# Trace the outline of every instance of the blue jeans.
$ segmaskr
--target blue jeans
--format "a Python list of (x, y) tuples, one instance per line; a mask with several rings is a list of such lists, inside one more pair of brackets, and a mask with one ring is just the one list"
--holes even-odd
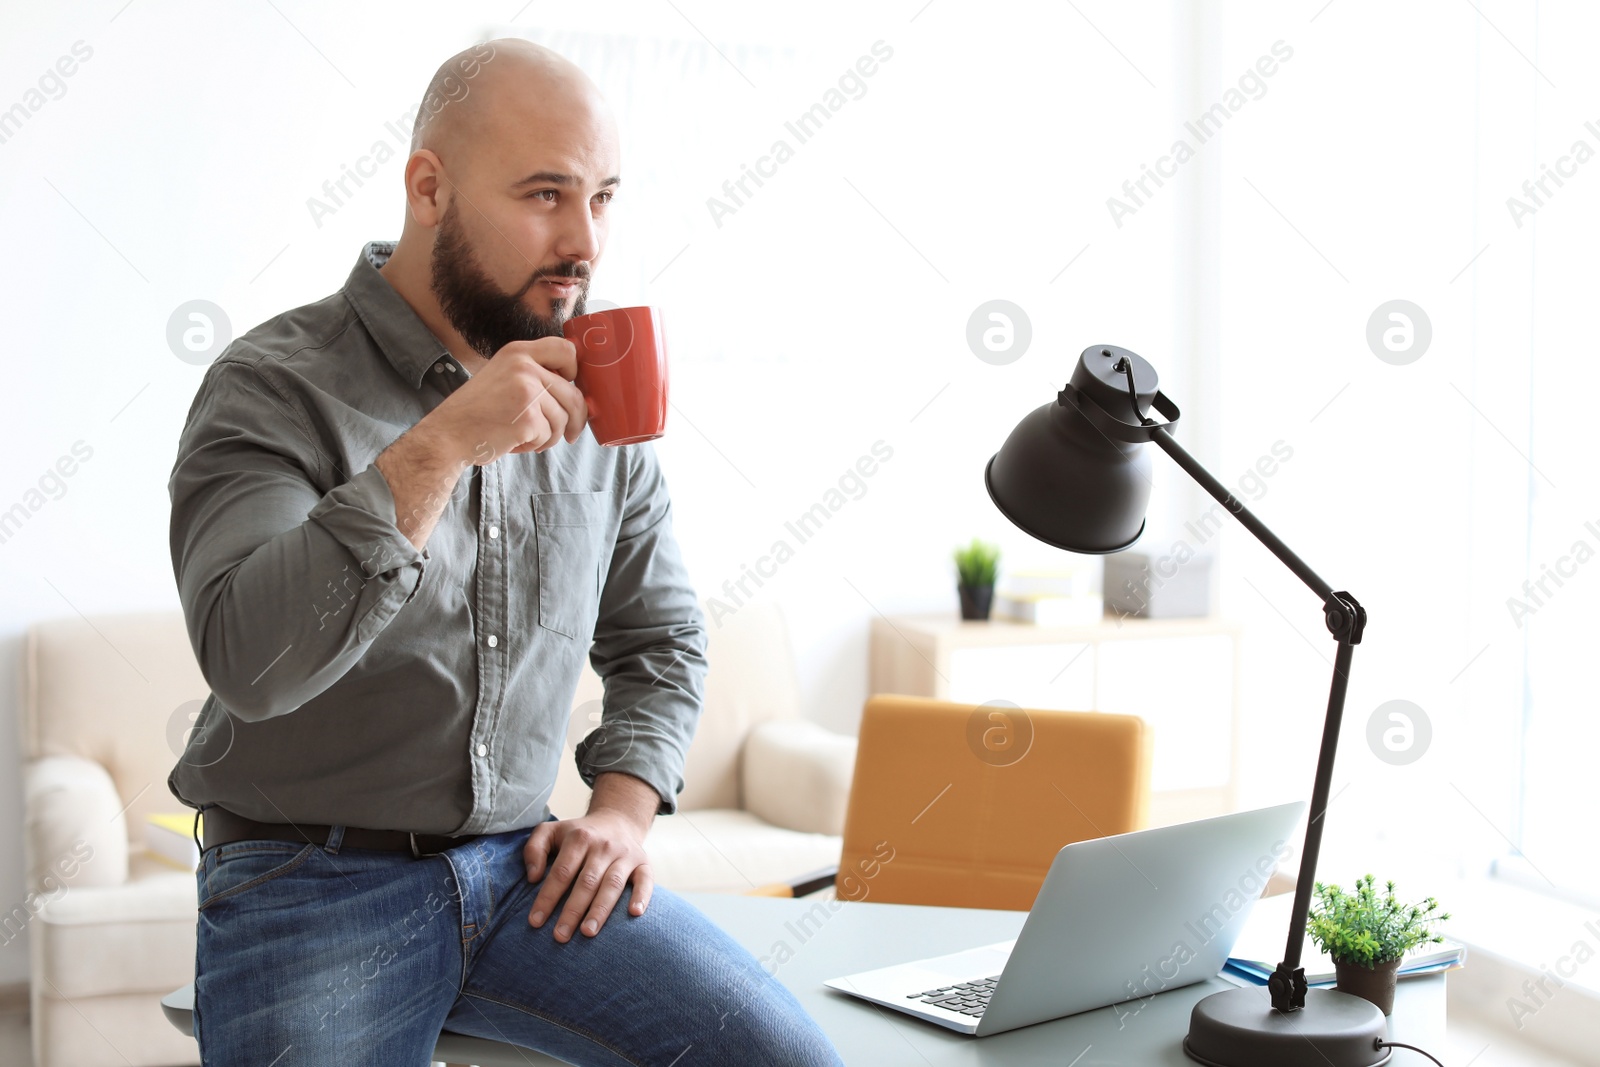
[(576, 932), (565, 945), (554, 940), (552, 919), (536, 930), (527, 919), (541, 882), (528, 882), (522, 852), (529, 829), (487, 836), (434, 856), (340, 847), (338, 827), (323, 845), (252, 839), (206, 849), (196, 874), (199, 898), (194, 1024), (204, 1064), (220, 1067), (426, 1067), (441, 1029), (535, 1049), (574, 1064), (600, 1067), (728, 1065), (843, 1065), (835, 1048), (797, 1001), (752, 955), (681, 897), (657, 885), (645, 915), (630, 916), (631, 882), (595, 937)]

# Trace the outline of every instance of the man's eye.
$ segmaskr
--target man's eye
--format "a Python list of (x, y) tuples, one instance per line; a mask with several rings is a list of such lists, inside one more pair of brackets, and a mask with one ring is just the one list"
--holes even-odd
[(551, 189), (544, 189), (542, 190), (537, 190), (530, 194), (530, 198), (535, 197), (543, 197), (547, 195), (552, 199), (546, 202), (552, 202), (558, 195), (557, 190)]
[(614, 197), (614, 193), (608, 190), (597, 194), (597, 200), (603, 204), (609, 203)]

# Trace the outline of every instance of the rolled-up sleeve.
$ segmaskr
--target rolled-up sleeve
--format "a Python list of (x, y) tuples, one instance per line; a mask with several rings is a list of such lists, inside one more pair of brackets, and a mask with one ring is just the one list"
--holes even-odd
[(576, 745), (575, 758), (582, 780), (592, 788), (596, 774), (612, 771), (629, 773), (653, 786), (662, 799), (656, 814), (675, 813), (686, 755), (701, 714), (707, 668), (705, 620), (672, 531), (670, 498), (652, 446), (644, 443), (631, 447), (627, 492), (620, 528), (601, 596), (590, 660), (605, 689), (601, 725)]
[(274, 386), (268, 369), (227, 355), (209, 368), (189, 414), (169, 484), (172, 505), (170, 539), (174, 570), (192, 644), (204, 677), (221, 704), (243, 721), (257, 721), (292, 712), (342, 677), (419, 587), (427, 558), (396, 528), (394, 499), (382, 473), (372, 465), (349, 477), (337, 467), (331, 443), (321, 443), (291, 396)]

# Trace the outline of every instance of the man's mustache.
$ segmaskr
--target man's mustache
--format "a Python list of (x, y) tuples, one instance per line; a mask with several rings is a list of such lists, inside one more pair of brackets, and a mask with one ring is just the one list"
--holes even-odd
[(560, 264), (540, 269), (532, 275), (521, 291), (515, 295), (518, 300), (539, 281), (546, 278), (571, 278), (583, 281), (586, 289), (591, 275), (591, 268), (586, 264)]

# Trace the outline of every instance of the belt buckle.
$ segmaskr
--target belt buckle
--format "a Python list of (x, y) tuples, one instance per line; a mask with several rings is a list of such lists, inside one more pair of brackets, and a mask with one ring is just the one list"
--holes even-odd
[(423, 858), (425, 854), (419, 851), (416, 838), (417, 838), (416, 832), (408, 832), (408, 837), (411, 853), (414, 859), (418, 859)]

